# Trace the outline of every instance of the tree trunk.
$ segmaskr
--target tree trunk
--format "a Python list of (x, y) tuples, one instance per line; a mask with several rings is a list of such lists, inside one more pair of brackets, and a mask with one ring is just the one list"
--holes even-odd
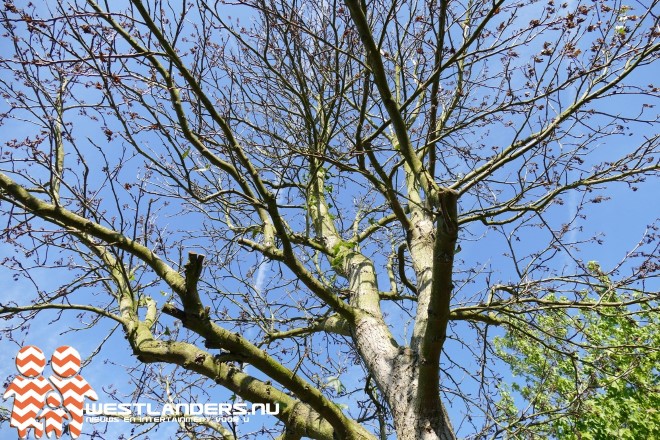
[(432, 209), (414, 208), (411, 214), (412, 229), (409, 238), (409, 247), (417, 280), (417, 318), (409, 348), (402, 350), (395, 368), (398, 372), (393, 375), (401, 384), (400, 390), (389, 395), (398, 439), (423, 440), (447, 440), (456, 438), (446, 411), (440, 399), (440, 375), (439, 362), (446, 335), (452, 289), (453, 256), (457, 238), (456, 213), (457, 200), (455, 193), (447, 191), (438, 194)]
[[(383, 356), (378, 359), (364, 357), (370, 363), (371, 371), (388, 403), (390, 409), (392, 413), (398, 440), (446, 440), (455, 439), (452, 426), (439, 396), (439, 391), (435, 394), (436, 398), (431, 401), (427, 401), (424, 387), (432, 386), (438, 391), (438, 383), (419, 385), (419, 357), (408, 347), (398, 347), (395, 355), (390, 358)], [(389, 352), (388, 341), (378, 332), (364, 331), (371, 337), (357, 338), (361, 343), (360, 351), (364, 354)], [(370, 319), (365, 319), (363, 326), (359, 326), (357, 330), (370, 328)]]
[(439, 396), (432, 402), (425, 402), (420, 392), (417, 360), (410, 349), (406, 348), (402, 350), (396, 361), (396, 371), (392, 376), (392, 384), (389, 390), (391, 408), (398, 440), (450, 440), (455, 438), (452, 426)]
[(352, 304), (364, 312), (353, 328), (354, 337), (361, 354), (387, 402), (392, 413), (398, 440), (448, 440), (456, 438), (451, 424), (440, 398), (439, 375), (439, 360), (441, 348), (446, 336), (446, 329), (451, 291), (451, 274), (456, 233), (446, 234), (440, 228), (446, 227), (439, 220), (436, 225), (430, 217), (420, 211), (413, 215), (413, 229), (410, 240), (410, 247), (417, 276), (418, 309), (415, 330), (409, 346), (398, 346), (382, 318), (378, 299), (376, 294), (378, 290), (372, 262), (357, 251), (348, 259), (346, 269), (351, 282)]

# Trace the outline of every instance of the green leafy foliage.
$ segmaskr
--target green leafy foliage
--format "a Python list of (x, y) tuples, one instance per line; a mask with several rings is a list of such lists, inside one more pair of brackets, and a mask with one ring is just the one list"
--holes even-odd
[[(618, 292), (596, 262), (589, 262), (588, 269), (596, 281), (590, 299), (594, 304), (617, 303), (624, 305), (601, 308), (582, 307), (578, 312), (567, 313), (563, 308), (555, 308), (536, 315), (531, 326), (517, 327), (514, 320), (506, 334), (496, 340), (496, 354), (509, 365), (516, 380), (511, 385), (500, 388), (502, 397), (498, 404), (497, 418), (507, 438), (614, 439), (643, 439), (660, 438), (660, 314), (655, 303), (634, 303), (644, 294), (635, 291)], [(544, 424), (526, 424), (525, 420), (540, 419), (548, 422)], [(554, 294), (548, 294), (546, 300), (562, 300)]]
[(334, 256), (331, 260), (331, 266), (337, 270), (342, 270), (343, 263), (346, 256), (357, 246), (357, 242), (353, 241), (342, 241), (337, 242), (333, 247), (332, 251)]
[(333, 389), (335, 393), (339, 394), (345, 392), (345, 388), (340, 379), (339, 376), (330, 376), (326, 378), (326, 382), (327, 386)]

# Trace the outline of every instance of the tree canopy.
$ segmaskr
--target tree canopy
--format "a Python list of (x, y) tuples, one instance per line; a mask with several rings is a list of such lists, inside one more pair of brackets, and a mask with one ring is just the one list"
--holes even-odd
[[(495, 341), (497, 355), (512, 367), (514, 374), (525, 379), (524, 384), (514, 383), (503, 391), (503, 398), (499, 403), (501, 424), (512, 426), (515, 437), (526, 438), (530, 433), (539, 438), (593, 439), (625, 439), (654, 438), (660, 435), (660, 376), (658, 372), (660, 324), (656, 301), (642, 304), (632, 310), (628, 307), (599, 308), (597, 302), (624, 303), (644, 298), (643, 292), (635, 291), (618, 294), (611, 281), (596, 261), (588, 261), (587, 268), (598, 279), (597, 296), (592, 296), (593, 306), (569, 314), (560, 309), (550, 310), (523, 333), (513, 330)], [(530, 417), (534, 412), (545, 414), (549, 423), (530, 426), (528, 433), (516, 426), (520, 417)], [(521, 414), (514, 404), (513, 394), (521, 394), (530, 404)], [(564, 341), (557, 344), (548, 336)], [(548, 300), (556, 300), (558, 296), (552, 295)]]
[[(351, 0), (121, 1), (74, 0), (66, 2), (5, 2), (0, 15), (4, 42), (0, 50), (0, 209), (3, 245), (2, 264), (34, 288), (1, 302), (5, 338), (21, 343), (34, 318), (56, 310), (54, 326), (84, 332), (108, 322), (117, 326), (133, 359), (134, 398), (162, 402), (202, 400), (216, 389), (226, 389), (235, 399), (279, 405), (280, 411), (258, 431), (245, 432), (240, 425), (209, 422), (181, 424), (177, 435), (199, 438), (363, 439), (542, 438), (606, 438), (620, 415), (631, 429), (643, 415), (625, 416), (621, 408), (650, 408), (657, 399), (657, 368), (647, 362), (660, 346), (652, 328), (657, 318), (657, 229), (652, 224), (606, 265), (592, 254), (616, 249), (592, 226), (609, 221), (594, 208), (649, 189), (658, 173), (658, 85), (653, 84), (660, 48), (658, 2), (626, 4), (616, 1)], [(654, 221), (651, 208), (635, 214)]]

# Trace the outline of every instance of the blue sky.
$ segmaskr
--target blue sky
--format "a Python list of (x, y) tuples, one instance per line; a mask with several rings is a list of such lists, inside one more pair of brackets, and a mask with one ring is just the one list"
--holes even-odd
[[(593, 234), (605, 234), (604, 245), (584, 245), (577, 254), (584, 260), (598, 260), (603, 268), (609, 269), (624, 257), (631, 246), (642, 237), (647, 225), (657, 217), (658, 211), (653, 204), (657, 199), (658, 181), (649, 179), (638, 191), (632, 192), (622, 184), (611, 184), (604, 193), (612, 199), (607, 202), (589, 206), (587, 211), (588, 219), (583, 222), (584, 230), (573, 234), (577, 240)], [(106, 322), (84, 332), (66, 332), (70, 327), (85, 325), (72, 312), (57, 320), (55, 312), (44, 312), (16, 345), (3, 337), (0, 341), (0, 377), (9, 377), (15, 374), (12, 358), (20, 345), (31, 344), (41, 347), (47, 355), (60, 345), (73, 345), (85, 357), (90, 355), (114, 324)], [(82, 372), (97, 391), (101, 401), (110, 398), (102, 391), (114, 386), (124, 392), (129, 387), (124, 375), (125, 365), (132, 365), (131, 352), (119, 330), (107, 341), (99, 354)], [(462, 240), (459, 258), (469, 264), (493, 265), (497, 270), (497, 276), (504, 281), (513, 277), (508, 261), (501, 256), (502, 243), (499, 238), (490, 235), (478, 241)], [(15, 282), (10, 272), (0, 266), (0, 280), (4, 286), (0, 293), (0, 302), (28, 297), (34, 293), (34, 286), (22, 278)], [(567, 204), (553, 208), (549, 217), (558, 224), (573, 217), (577, 194), (566, 196)], [(192, 220), (176, 218), (177, 212), (164, 210), (160, 227), (173, 231), (185, 231)], [(408, 318), (396, 306), (389, 304), (383, 307), (390, 313), (389, 320), (400, 329), (399, 335), (410, 334)], [(249, 281), (258, 291), (269, 278), (278, 276), (272, 265), (265, 262)], [(20, 137), (31, 133), (24, 124), (4, 125), (5, 136)], [(36, 273), (38, 282), (45, 289), (57, 287), (59, 280), (44, 271)], [(134, 428), (129, 425), (115, 424), (110, 426), (108, 438), (128, 433)], [(448, 409), (456, 425), (463, 418), (463, 407), (457, 405)], [(361, 386), (362, 376), (349, 376), (343, 380), (348, 388)], [(96, 127), (76, 127), (80, 137), (97, 133)], [(174, 435), (175, 426), (164, 425), (157, 437)], [(222, 401), (229, 399), (229, 393), (221, 390), (213, 390), (212, 397)], [(654, 81), (651, 70), (647, 69), (646, 74), (635, 79), (641, 84)], [(648, 132), (638, 131), (635, 139), (657, 133), (657, 126), (648, 126)], [(127, 174), (138, 173), (140, 166), (138, 161), (124, 169)], [(1, 246), (0, 258), (12, 256), (14, 252), (7, 246)], [(459, 359), (464, 353), (457, 344), (448, 346)], [(0, 436), (12, 436), (6, 423), (0, 426)], [(618, 148), (624, 138), (619, 137), (612, 140), (608, 148)], [(148, 292), (162, 304), (164, 299), (155, 288)], [(465, 355), (465, 365), (468, 372), (472, 367), (470, 357)], [(565, 256), (558, 265), (571, 266), (572, 262)], [(381, 288), (387, 287), (387, 281), (384, 275), (380, 278)], [(465, 425), (460, 433), (469, 435), (470, 427)], [(625, 104), (615, 102), (610, 110)], [(342, 403), (350, 404), (350, 397), (345, 397)], [(470, 384), (470, 378), (464, 376), (465, 383)], [(339, 363), (348, 363), (348, 359), (340, 359)], [(1, 406), (7, 407), (11, 404), (5, 401)], [(170, 325), (172, 320), (164, 318)], [(250, 374), (255, 370), (248, 367)], [(226, 286), (229, 291), (234, 286)], [(91, 152), (90, 158), (97, 153)]]

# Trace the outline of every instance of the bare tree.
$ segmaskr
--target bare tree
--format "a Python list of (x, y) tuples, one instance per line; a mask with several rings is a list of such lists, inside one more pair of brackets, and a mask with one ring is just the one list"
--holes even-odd
[[(0, 89), (3, 97), (0, 193), (4, 241), (21, 252), (2, 263), (35, 283), (34, 295), (0, 305), (0, 313), (19, 327), (47, 308), (118, 323), (139, 363), (151, 364), (141, 390), (167, 402), (217, 385), (248, 401), (279, 404), (277, 432), (284, 439), (387, 439), (453, 439), (458, 431), (476, 437), (516, 435), (569, 409), (527, 410), (503, 420), (498, 389), (502, 366), (492, 347), (493, 327), (513, 330), (570, 357), (580, 369), (580, 334), (550, 333), (536, 323), (550, 310), (570, 318), (572, 309), (628, 309), (633, 320), (639, 304), (656, 304), (649, 283), (657, 274), (655, 231), (651, 230), (617, 267), (604, 268), (619, 295), (614, 303), (599, 299), (599, 280), (580, 258), (579, 249), (593, 238), (580, 233), (590, 203), (604, 202), (611, 183), (635, 190), (658, 171), (658, 87), (648, 83), (660, 52), (658, 2), (580, 1), (357, 1), (257, 0), (172, 2), (129, 0), (127, 5), (80, 0), (69, 2), (4, 2)], [(210, 423), (181, 426), (181, 434), (238, 437), (234, 428)], [(479, 256), (464, 256), (458, 251), (474, 241), (496, 247)], [(53, 270), (61, 285), (45, 290), (34, 273)], [(340, 396), (351, 396), (348, 409), (334, 402)], [(564, 195), (576, 201), (566, 216)], [(159, 373), (162, 364), (176, 365), (176, 371)]]

